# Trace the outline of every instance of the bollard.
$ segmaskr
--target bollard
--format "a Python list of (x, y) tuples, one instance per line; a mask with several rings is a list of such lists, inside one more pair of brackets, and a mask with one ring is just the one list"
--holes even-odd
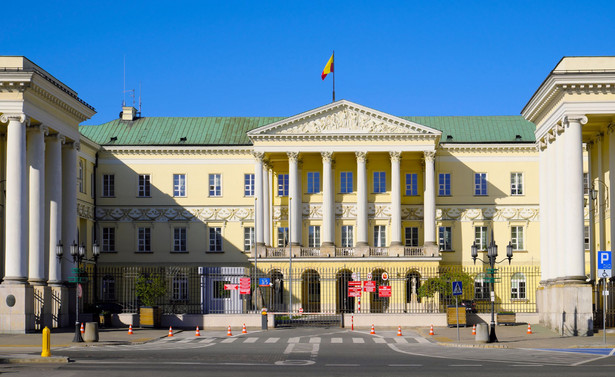
[(263, 308), (261, 313), (262, 315), (262, 327), (261, 325), (262, 330), (268, 330), (268, 323), (267, 308)]
[(42, 334), (42, 350), (41, 357), (49, 357), (51, 356), (50, 349), (50, 331), (48, 327), (44, 327)]
[(475, 341), (478, 343), (487, 343), (489, 339), (489, 329), (487, 325), (488, 324), (477, 324), (476, 327), (476, 332)]

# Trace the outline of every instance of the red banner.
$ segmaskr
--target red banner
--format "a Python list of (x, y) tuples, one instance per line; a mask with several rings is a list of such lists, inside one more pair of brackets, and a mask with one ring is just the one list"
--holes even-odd
[(236, 284), (224, 284), (224, 289), (227, 290), (238, 290), (239, 286)]
[(391, 286), (379, 286), (379, 288), (378, 292), (380, 297), (391, 297), (392, 293), (391, 288)]
[(348, 297), (361, 297), (361, 287), (355, 287), (349, 286), (348, 289)]
[(376, 282), (374, 281), (365, 281), (364, 284), (364, 291), (367, 292), (376, 292)]

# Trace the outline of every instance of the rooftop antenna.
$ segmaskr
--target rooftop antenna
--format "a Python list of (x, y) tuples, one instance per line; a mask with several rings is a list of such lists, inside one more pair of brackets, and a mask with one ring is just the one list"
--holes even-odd
[(139, 86), (139, 116), (141, 116), (141, 111), (142, 103), (141, 98), (142, 88), (142, 84), (140, 81)]
[(123, 108), (126, 104), (125, 98), (126, 88), (126, 57), (124, 54), (123, 63), (123, 97), (122, 106)]

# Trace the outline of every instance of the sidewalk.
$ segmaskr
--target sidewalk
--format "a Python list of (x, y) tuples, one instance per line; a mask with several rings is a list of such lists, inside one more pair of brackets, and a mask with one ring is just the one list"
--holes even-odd
[(472, 327), (459, 327), (460, 341), (457, 341), (457, 328), (442, 327), (434, 328), (435, 335), (429, 336), (429, 328), (416, 328), (421, 336), (434, 341), (441, 345), (459, 347), (498, 348), (528, 348), (535, 349), (588, 348), (615, 348), (615, 329), (607, 329), (606, 344), (604, 343), (602, 330), (592, 336), (562, 337), (557, 333), (541, 325), (531, 325), (532, 334), (527, 334), (527, 324), (521, 324), (513, 326), (496, 326), (495, 332), (498, 339), (498, 343), (485, 344), (476, 342), (475, 338), (472, 334)]

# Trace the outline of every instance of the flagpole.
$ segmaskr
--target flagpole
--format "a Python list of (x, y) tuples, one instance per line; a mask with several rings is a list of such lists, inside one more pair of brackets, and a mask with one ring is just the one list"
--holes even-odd
[(332, 102), (335, 102), (335, 70), (334, 55), (334, 51), (333, 49), (332, 59), (332, 63), (333, 71), (332, 69), (333, 77), (333, 87), (332, 98)]

